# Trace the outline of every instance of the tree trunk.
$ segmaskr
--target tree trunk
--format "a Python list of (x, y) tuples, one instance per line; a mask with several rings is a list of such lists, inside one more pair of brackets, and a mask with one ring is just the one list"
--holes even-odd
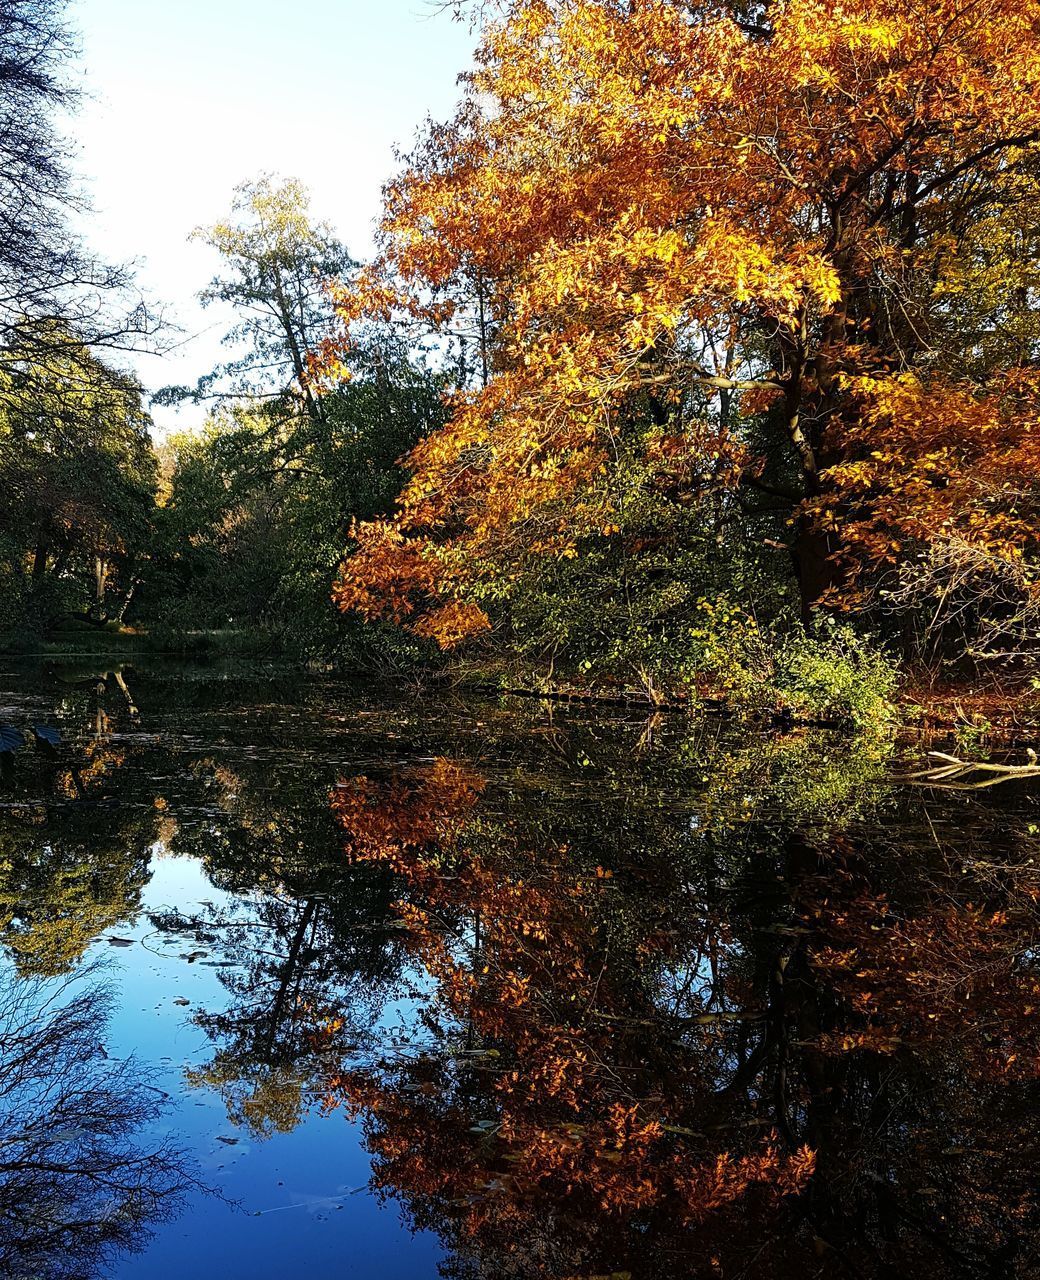
[(805, 516), (800, 516), (797, 521), (795, 537), (791, 552), (795, 575), (798, 583), (802, 621), (807, 630), (811, 630), (816, 609), (828, 591), (839, 586), (842, 578), (841, 570), (832, 559), (832, 547), (828, 535), (814, 528)]
[(105, 621), (105, 599), (109, 569), (107, 561), (98, 554), (95, 558), (96, 606), (97, 616), (100, 621)]
[(138, 587), (142, 583), (142, 578), (133, 578), (127, 591), (118, 609), (114, 615), (115, 622), (122, 624)]
[(35, 548), (31, 578), (32, 582), (35, 586), (43, 577), (46, 571), (49, 548), (46, 542), (41, 538)]

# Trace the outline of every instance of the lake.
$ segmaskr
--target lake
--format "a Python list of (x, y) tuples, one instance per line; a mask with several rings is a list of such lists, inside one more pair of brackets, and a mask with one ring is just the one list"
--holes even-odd
[(0, 758), (0, 1274), (13, 1280), (234, 1280), (421, 1277), (673, 1280), (688, 1277), (1029, 1277), (1038, 1273), (1040, 1130), (1040, 787), (1035, 782), (966, 789), (907, 781), (910, 761), (824, 731), (767, 732), (731, 719), (443, 693), (295, 675), (175, 666), (117, 670), (6, 663), (0, 670), (0, 722), (26, 735), (26, 745)]

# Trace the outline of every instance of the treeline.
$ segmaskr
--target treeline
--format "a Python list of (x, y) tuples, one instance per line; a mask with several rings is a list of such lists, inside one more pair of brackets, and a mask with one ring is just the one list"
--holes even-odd
[(60, 0), (0, 0), (0, 636), (12, 634), (54, 614), (73, 581), (81, 598), (106, 592), (113, 547), (133, 547), (147, 522), (155, 469), (139, 388), (105, 363), (101, 355), (152, 340), (156, 319), (135, 291), (128, 271), (96, 260), (77, 240), (70, 227), (70, 215), (84, 205), (69, 170), (69, 144), (54, 130), (54, 114), (72, 109), (78, 98), (70, 63), (75, 51)]
[(703, 684), (794, 703), (849, 702), (851, 689), (882, 683), (868, 644), (913, 669), (1003, 690), (1036, 688), (1040, 648), (1040, 12), (1034, 0), (917, 4), (896, 0), (689, 3), (685, 0), (507, 0), (487, 29), (457, 118), (428, 132), (389, 189), (379, 259), (340, 295), (344, 350), (365, 317), (393, 312), (443, 335), (474, 315), (491, 342), (481, 377), (459, 390), (448, 423), (414, 450), (398, 514), (363, 527), (337, 587), (341, 605), (368, 618), (389, 618), (449, 650), (514, 645), (555, 675), (588, 673), (658, 689)]
[[(428, 129), (388, 189), (376, 261), (357, 267), (327, 226), (311, 220), (302, 188), (265, 179), (241, 188), (229, 220), (200, 232), (225, 263), (203, 297), (237, 309), (228, 362), (191, 388), (166, 388), (162, 401), (193, 399), (211, 409), (205, 430), (166, 440), (151, 459), (138, 392), (89, 354), (79, 362), (106, 394), (63, 393), (12, 353), (4, 455), (23, 477), (51, 477), (3, 518), (9, 599), (133, 621), (163, 639), (215, 630), (247, 632), (294, 653), (397, 664), (443, 653), (512, 678), (667, 695), (702, 691), (868, 722), (887, 716), (898, 669), (1008, 692), (1039, 687), (1040, 655), (1040, 14), (1034, 0), (985, 0), (968, 11), (940, 0), (925, 11), (902, 0), (701, 6), (664, 0), (513, 0), (487, 28), (457, 118)], [(58, 400), (67, 416), (85, 410), (108, 466), (94, 473), (58, 440)], [(86, 353), (98, 344), (70, 325)]]
[(335, 378), (311, 379), (310, 357), (331, 334), (335, 315), (326, 282), (350, 278), (356, 267), (329, 227), (310, 217), (307, 194), (297, 183), (262, 179), (239, 188), (228, 219), (196, 233), (218, 252), (225, 267), (201, 297), (231, 308), (239, 321), (226, 336), (229, 359), (190, 388), (165, 387), (153, 400), (164, 404), (191, 401), (208, 411), (204, 428), (163, 439), (153, 426), (145, 392), (124, 367), (132, 350), (162, 351), (170, 339), (125, 269), (98, 261), (76, 242), (70, 222), (87, 207), (70, 168), (71, 143), (55, 129), (56, 117), (76, 106), (76, 48), (63, 0), (0, 0), (0, 649), (34, 650), (73, 623), (135, 629), (160, 649), (205, 649), (214, 632), (267, 652), (397, 664), (417, 646), (373, 633), (359, 643), (360, 624), (337, 611), (329, 593), (354, 522), (389, 513), (402, 481), (398, 460), (443, 421), (442, 396), (448, 375), (387, 324), (367, 323)]
[(310, 355), (330, 334), (334, 315), (325, 282), (350, 275), (355, 266), (327, 226), (310, 219), (307, 193), (296, 183), (262, 179), (239, 188), (229, 221), (198, 232), (221, 253), (226, 269), (202, 297), (231, 305), (242, 320), (226, 337), (232, 358), (191, 387), (167, 387), (155, 397), (164, 404), (191, 401), (208, 406), (205, 426), (157, 441), (139, 386), (69, 337), (43, 361), (33, 347), (9, 351), (11, 373), (0, 428), (0, 482), (9, 499), (0, 518), (0, 569), (5, 589), (0, 624), (9, 647), (31, 647), (70, 621), (133, 625), (157, 647), (182, 652), (222, 646), (367, 664), (408, 660), (417, 646), (362, 628), (334, 607), (330, 590), (355, 520), (368, 520), (391, 510), (402, 479), (397, 461), (442, 421), (443, 378), (387, 326), (369, 325), (336, 379), (316, 387), (307, 367)]

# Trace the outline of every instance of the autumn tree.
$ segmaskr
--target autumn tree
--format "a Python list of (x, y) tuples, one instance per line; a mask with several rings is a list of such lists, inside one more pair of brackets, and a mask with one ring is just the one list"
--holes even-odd
[[(338, 586), (341, 605), (369, 617), (389, 617), (450, 647), (501, 619), (532, 572), (619, 544), (612, 575), (655, 555), (652, 579), (685, 580), (681, 551), (700, 528), (717, 540), (788, 543), (805, 621), (823, 603), (882, 603), (908, 562), (962, 545), (989, 558), (1006, 588), (1006, 567), (1035, 562), (1036, 389), (1028, 374), (1039, 353), (1036, 299), (1040, 12), (1033, 0), (915, 6), (900, 0), (705, 6), (669, 0), (518, 0), (487, 30), (457, 119), (434, 130), (388, 190), (379, 261), (338, 295), (344, 335), (324, 351), (324, 367), (334, 370), (358, 319), (376, 314), (450, 329), (459, 279), (479, 275), (496, 336), (486, 386), (460, 387), (448, 426), (417, 446), (398, 516), (364, 526)], [(1035, 590), (1028, 567), (1009, 610), (1016, 616)], [(991, 571), (971, 609), (985, 616)]]

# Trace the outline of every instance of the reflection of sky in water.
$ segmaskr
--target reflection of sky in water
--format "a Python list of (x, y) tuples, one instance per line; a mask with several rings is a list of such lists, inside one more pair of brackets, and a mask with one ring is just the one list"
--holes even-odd
[[(708, 767), (697, 731), (678, 718), (665, 722), (684, 754), (643, 758), (631, 748), (643, 730), (577, 717), (570, 742), (559, 709), (449, 703), (317, 684), (277, 694), (209, 685), (155, 688), (133, 678), (142, 719), (132, 720), (111, 688), (104, 741), (115, 761), (86, 798), (57, 785), (46, 761), (26, 752), (0, 810), (29, 807), (35, 817), (9, 820), (22, 883), (34, 907), (51, 906), (74, 944), (122, 916), (94, 946), (117, 998), (105, 1045), (113, 1059), (133, 1053), (172, 1108), (141, 1140), (150, 1150), (166, 1134), (192, 1151), (200, 1177), (224, 1198), (196, 1193), (139, 1256), (124, 1258), (97, 1280), (435, 1279), (442, 1251), (433, 1236), (411, 1236), (393, 1199), (382, 1208), (369, 1193), (370, 1157), (342, 1108), (323, 1118), (314, 1104), (294, 1129), (295, 1097), (285, 1102), (279, 1084), (321, 1083), (309, 1041), (274, 996), (299, 990), (319, 1026), (329, 1010), (344, 1017), (330, 1065), (412, 1058), (435, 1046), (443, 1096), (460, 1104), (459, 1114), (437, 1118), (438, 1095), (426, 1112), (424, 1063), (388, 1094), (419, 1127), (434, 1172), (466, 1171), (494, 1107), (487, 1075), (459, 1066), (481, 1022), (459, 1028), (438, 1004), (438, 982), (420, 975), (388, 904), (397, 896), (431, 907), (445, 953), (465, 966), (483, 945), (484, 895), (501, 912), (498, 876), (454, 897), (455, 868), (441, 864), (435, 887), (380, 881), (376, 867), (344, 875), (343, 846), (327, 801), (338, 780), (366, 774), (379, 797), (405, 764), (404, 816), (424, 817), (421, 771), (439, 757), (473, 762), (486, 783), (467, 838), (477, 860), (534, 886), (521, 905), (538, 925), (543, 880), (553, 902), (591, 904), (588, 933), (564, 910), (559, 927), (591, 952), (588, 998), (592, 1052), (605, 1054), (604, 1098), (617, 1081), (626, 1104), (642, 1071), (649, 1115), (677, 1100), (668, 1133), (697, 1153), (701, 1122), (721, 1098), (718, 1086), (743, 1076), (750, 1100), (719, 1116), (720, 1145), (774, 1126), (768, 1056), (774, 1027), (789, 1027), (783, 1069), (796, 1069), (808, 1034), (798, 1020), (811, 968), (782, 968), (812, 928), (831, 946), (826, 910), (804, 920), (793, 890), (810, 893), (820, 850), (805, 864), (804, 829), (863, 813), (884, 816), (881, 854), (847, 866), (852, 908), (867, 869), (898, 902), (888, 919), (913, 919), (934, 888), (951, 889), (934, 857), (972, 826), (972, 797), (928, 797), (926, 816), (911, 808), (897, 820), (868, 777), (847, 782), (846, 760), (827, 742), (818, 754), (769, 757), (776, 743), (735, 725)], [(54, 716), (85, 766), (95, 733), (91, 682), (63, 702), (34, 678), (32, 694), (0, 714), (18, 723)], [(505, 957), (542, 980), (535, 1021), (486, 1018), (492, 1039), (549, 1028), (574, 989), (537, 969), (537, 945), (521, 942)], [(984, 859), (1003, 841), (1035, 839), (1037, 792), (1001, 795), (997, 842), (982, 840)], [(670, 1240), (671, 1209), (654, 1230), (634, 1218), (625, 1256), (633, 1273), (671, 1280), (674, 1252), (663, 1270), (639, 1271), (654, 1239)], [(561, 1202), (531, 1209), (523, 1249), (572, 1230)], [(617, 1272), (608, 1232), (598, 1269), (576, 1254), (561, 1276)], [(573, 1217), (578, 1242), (587, 1224), (593, 1251), (604, 1224), (595, 1207)], [(263, 1093), (267, 1067), (273, 1083), (260, 1120), (240, 1104)], [(64, 901), (61, 876), (82, 857), (82, 874)], [(219, 1077), (225, 1051), (223, 1087), (187, 1080), (204, 1068)], [(906, 1117), (893, 1112), (888, 1139), (901, 1143)], [(994, 892), (994, 877), (981, 874), (970, 894)], [(48, 933), (44, 910), (42, 934), (59, 953), (66, 934)], [(487, 1188), (504, 1186), (492, 1152)], [(868, 912), (866, 944), (885, 935)], [(524, 1124), (524, 1090), (518, 1090), (513, 1113)], [(614, 1038), (604, 1050), (599, 1014)], [(254, 1127), (231, 1123), (228, 1105)]]
[[(432, 1236), (414, 1237), (402, 1226), (396, 1205), (380, 1208), (366, 1190), (370, 1164), (357, 1130), (339, 1110), (326, 1118), (311, 1113), (292, 1134), (275, 1134), (261, 1143), (228, 1123), (223, 1103), (213, 1090), (187, 1087), (183, 1068), (206, 1062), (214, 1047), (190, 1020), (194, 1008), (219, 1009), (229, 1001), (215, 968), (201, 960), (190, 964), (179, 958), (182, 948), (155, 934), (144, 914), (134, 928), (118, 927), (113, 936), (138, 940), (133, 948), (119, 948), (102, 941), (96, 950), (110, 960), (109, 977), (119, 992), (107, 1047), (113, 1056), (131, 1053), (155, 1071), (154, 1084), (172, 1094), (172, 1107), (163, 1124), (196, 1154), (203, 1180), (240, 1208), (202, 1194), (194, 1195), (176, 1221), (160, 1226), (145, 1254), (125, 1259), (112, 1274), (113, 1280), (228, 1280), (304, 1276), (319, 1280), (334, 1276), (434, 1277), (440, 1252)], [(191, 915), (234, 901), (212, 885), (196, 859), (164, 858), (153, 862), (153, 876), (144, 894), (144, 913), (174, 906)], [(145, 947), (168, 952), (159, 957)]]

